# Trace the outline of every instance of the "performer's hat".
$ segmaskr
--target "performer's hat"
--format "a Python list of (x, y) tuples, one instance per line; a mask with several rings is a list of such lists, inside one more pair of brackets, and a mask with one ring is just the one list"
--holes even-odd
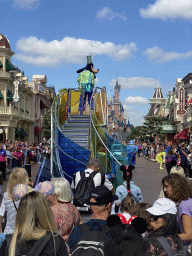
[(92, 64), (92, 56), (87, 56), (87, 64)]
[(132, 140), (130, 140), (129, 145), (133, 145), (134, 143), (134, 141)]

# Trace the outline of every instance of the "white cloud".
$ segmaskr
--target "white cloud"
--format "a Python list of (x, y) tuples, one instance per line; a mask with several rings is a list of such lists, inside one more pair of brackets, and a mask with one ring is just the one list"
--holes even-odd
[(168, 18), (177, 18), (192, 19), (192, 1), (190, 0), (158, 0), (153, 4), (149, 4), (148, 8), (144, 9), (140, 9), (140, 13), (143, 18), (160, 18), (164, 20)]
[(131, 124), (133, 124), (135, 126), (139, 126), (143, 124), (144, 120), (144, 118), (142, 118), (146, 115), (144, 114), (138, 109), (129, 105), (123, 105), (124, 109), (125, 109), (127, 118), (129, 118)]
[(13, 5), (15, 8), (22, 9), (28, 9), (26, 10), (37, 8), (39, 7), (40, 3), (41, 0), (13, 0)]
[(162, 49), (157, 46), (156, 46), (152, 48), (149, 48), (145, 51), (144, 52), (145, 56), (146, 54), (150, 60), (154, 60), (158, 62), (167, 62), (175, 60), (179, 60), (188, 58), (192, 56), (192, 51), (187, 52), (183, 53), (178, 53), (173, 51), (171, 52), (166, 52)]
[(102, 43), (102, 42), (83, 39), (78, 39), (69, 37), (65, 37), (62, 41), (55, 40), (48, 42), (42, 39), (39, 40), (35, 37), (29, 37), (18, 40), (16, 46), (18, 51), (22, 52), (15, 55), (15, 58), (24, 62), (28, 64), (39, 66), (56, 66), (56, 65), (72, 63), (74, 64), (81, 63), (85, 60), (85, 56), (90, 55), (94, 56), (99, 55), (106, 55), (111, 58), (118, 61), (122, 61), (131, 57), (133, 52), (136, 51), (137, 45), (133, 43), (121, 45), (116, 45), (112, 42), (108, 42)]
[(145, 105), (149, 103), (147, 99), (139, 96), (135, 97), (130, 96), (126, 98), (125, 101), (126, 104), (130, 104), (131, 106), (131, 104), (138, 105)]
[[(153, 88), (157, 87), (158, 83), (158, 81), (157, 79), (141, 77), (130, 77), (126, 78), (120, 77), (118, 79), (119, 84), (123, 87), (122, 88), (128, 89), (141, 88), (141, 87), (146, 88)], [(117, 80), (113, 79), (110, 84), (110, 85), (115, 86)]]
[(109, 7), (106, 7), (102, 8), (97, 12), (96, 17), (99, 19), (107, 19), (111, 20), (116, 17), (122, 18), (122, 19), (126, 20), (126, 17), (124, 13), (121, 14), (117, 12), (115, 12), (111, 9)]

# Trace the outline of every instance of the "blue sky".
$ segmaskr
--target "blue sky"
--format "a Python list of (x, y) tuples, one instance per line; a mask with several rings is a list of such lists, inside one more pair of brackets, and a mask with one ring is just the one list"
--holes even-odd
[(12, 49), (15, 53), (11, 61), (25, 72), (31, 82), (33, 74), (47, 74), (48, 85), (54, 85), (56, 90), (66, 87), (76, 88), (78, 84), (76, 71), (86, 65), (86, 55), (93, 55), (94, 67), (101, 69), (97, 75), (97, 86), (106, 86), (109, 98), (113, 93), (117, 72), (121, 86), (120, 99), (125, 106), (127, 115), (133, 125), (140, 125), (143, 121), (143, 116), (147, 114), (149, 106), (149, 99), (153, 94), (155, 88), (159, 82), (165, 98), (168, 90), (172, 89), (177, 78), (182, 78), (191, 71), (192, 47), (191, 41), (192, 33), (191, 21), (192, 17), (192, 0), (140, 0), (136, 1), (120, 0), (116, 1), (110, 0), (103, 1), (73, 0), (69, 1), (57, 0), (0, 0), (0, 32), (9, 39)]

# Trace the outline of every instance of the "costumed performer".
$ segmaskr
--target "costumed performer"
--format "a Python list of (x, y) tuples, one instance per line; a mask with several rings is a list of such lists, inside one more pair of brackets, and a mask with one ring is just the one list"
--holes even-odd
[(132, 140), (130, 140), (129, 144), (126, 148), (127, 153), (127, 157), (128, 165), (130, 164), (135, 165), (136, 163), (136, 154), (138, 150), (138, 148), (135, 144), (134, 146), (134, 141)]
[[(88, 95), (88, 103), (90, 107), (90, 102), (93, 91), (94, 86), (96, 77), (95, 74), (98, 73), (99, 69), (93, 69), (93, 65), (91, 56), (87, 56), (87, 63), (86, 67), (83, 68), (78, 70), (77, 73), (80, 73), (77, 80), (79, 84), (78, 89), (81, 93), (79, 106), (79, 110), (82, 114), (82, 111), (85, 111), (86, 105), (86, 99)], [(92, 106), (91, 106), (92, 108), (94, 107)]]

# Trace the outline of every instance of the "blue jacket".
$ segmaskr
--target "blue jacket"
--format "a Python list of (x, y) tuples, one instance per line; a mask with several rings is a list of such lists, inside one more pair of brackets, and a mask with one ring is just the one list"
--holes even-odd
[[(137, 202), (135, 203), (139, 203), (143, 202), (143, 197), (141, 191), (139, 187), (135, 185), (133, 181), (131, 181), (130, 184), (130, 189), (133, 196), (133, 199)], [(127, 188), (127, 182), (125, 181), (124, 180), (123, 185), (118, 186), (116, 190), (116, 195), (120, 198), (114, 202), (118, 203), (121, 203), (125, 197), (126, 197), (128, 193)]]

